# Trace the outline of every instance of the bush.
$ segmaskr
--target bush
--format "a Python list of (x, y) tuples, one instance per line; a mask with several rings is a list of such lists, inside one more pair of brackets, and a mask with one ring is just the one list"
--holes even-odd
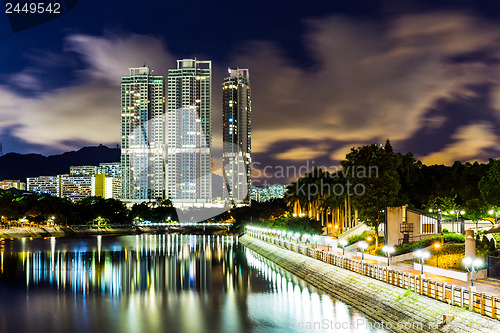
[(347, 239), (348, 245), (349, 245), (353, 244), (362, 239), (366, 239), (369, 235), (368, 235), (365, 230), (363, 233), (349, 237)]
[(321, 223), (319, 221), (313, 220), (307, 217), (280, 217), (273, 220), (267, 220), (263, 221), (255, 226), (261, 227), (280, 230), (295, 232), (299, 233), (316, 234), (322, 234), (323, 231)]
[(442, 236), (438, 235), (426, 239), (411, 243), (407, 244), (400, 245), (395, 247), (396, 255), (404, 254), (415, 251), (415, 250), (427, 247), (438, 241), (440, 242), (442, 241), (445, 243), (465, 243), (465, 237), (460, 234), (445, 234)]
[(446, 244), (437, 250), (433, 248), (430, 252), (431, 252), (431, 257), (426, 262), (427, 265), (436, 266), (436, 261), (439, 265), (439, 268), (461, 270), (465, 270), (462, 264), (462, 260), (465, 254), (465, 244)]

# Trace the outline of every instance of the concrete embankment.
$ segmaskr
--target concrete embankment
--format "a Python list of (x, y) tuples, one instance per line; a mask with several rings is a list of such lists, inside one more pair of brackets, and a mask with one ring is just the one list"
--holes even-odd
[[(245, 246), (270, 260), (327, 293), (364, 313), (382, 324), (384, 328), (397, 332), (500, 332), (500, 321), (483, 316), (458, 307), (449, 307), (444, 303), (386, 283), (355, 273), (267, 243), (244, 234), (239, 240)], [(442, 323), (444, 313), (450, 313), (456, 318), (447, 324)], [(338, 318), (338, 320), (349, 320), (349, 318)]]
[(147, 234), (165, 233), (168, 234), (201, 234), (224, 235), (228, 232), (226, 228), (208, 228), (205, 231), (203, 228), (187, 227), (169, 227), (169, 226), (161, 228), (151, 227), (122, 227), (110, 226), (94, 227), (76, 226), (74, 227), (40, 227), (0, 229), (0, 238), (25, 238), (64, 237), (79, 237), (103, 235), (122, 235)]
[[(95, 235), (125, 235), (138, 233), (135, 228), (113, 228), (109, 227), (97, 228), (81, 228), (59, 227), (41, 227), (37, 228), (20, 228), (0, 229), (0, 238), (25, 238), (62, 237), (92, 236)], [(148, 232), (148, 230), (140, 231), (141, 232)]]

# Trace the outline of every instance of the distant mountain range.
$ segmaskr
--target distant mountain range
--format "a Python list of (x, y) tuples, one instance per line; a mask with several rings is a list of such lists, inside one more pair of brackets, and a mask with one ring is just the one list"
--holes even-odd
[(25, 182), (27, 177), (50, 176), (61, 174), (69, 173), (70, 166), (83, 165), (99, 165), (99, 163), (120, 162), (120, 148), (111, 148), (101, 145), (92, 147), (84, 147), (77, 151), (68, 152), (57, 155), (45, 156), (38, 154), (26, 154), (10, 153), (0, 156), (0, 180), (20, 180)]

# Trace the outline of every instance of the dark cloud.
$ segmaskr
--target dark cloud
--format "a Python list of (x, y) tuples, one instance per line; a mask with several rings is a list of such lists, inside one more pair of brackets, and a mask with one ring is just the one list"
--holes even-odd
[[(221, 105), (220, 84), (228, 66), (249, 67), (252, 90), (252, 132), (254, 159), (269, 165), (298, 164), (304, 159), (318, 160), (323, 165), (335, 164), (351, 147), (369, 143), (383, 143), (389, 136), (395, 146), (411, 146), (414, 139), (442, 131), (441, 146), (430, 144), (417, 155), (427, 161), (447, 163), (456, 159), (474, 159), (496, 150), (492, 144), (498, 137), (495, 127), (500, 119), (500, 97), (499, 66), (495, 59), (499, 59), (500, 24), (492, 23), (462, 12), (435, 12), (399, 16), (383, 24), (336, 16), (304, 20), (305, 30), (299, 44), (307, 46), (305, 51), (315, 64), (307, 68), (298, 66), (275, 43), (267, 41), (248, 41), (233, 49), (228, 65), (214, 60), (213, 99), (214, 147), (220, 141)], [(119, 142), (119, 83), (122, 75), (127, 75), (129, 67), (142, 66), (145, 62), (159, 74), (166, 74), (167, 69), (174, 67), (177, 57), (170, 53), (162, 38), (156, 36), (108, 32), (101, 36), (78, 34), (67, 35), (61, 55), (49, 55), (45, 61), (38, 56), (31, 58), (38, 68), (52, 68), (57, 59), (73, 58), (65, 67), (70, 68), (76, 63), (82, 63), (84, 67), (73, 71), (77, 79), (64, 88), (37, 90), (41, 76), (29, 67), (11, 76), (13, 86), (0, 86), (0, 130), (32, 145), (42, 143), (47, 147), (62, 150), (78, 148), (71, 145), (82, 142), (112, 144)], [(452, 120), (453, 105), (461, 105), (460, 123)], [(14, 86), (35, 90), (34, 95), (22, 96)], [(477, 92), (479, 86), (487, 86), (488, 90)], [(485, 103), (472, 103), (480, 97)]]

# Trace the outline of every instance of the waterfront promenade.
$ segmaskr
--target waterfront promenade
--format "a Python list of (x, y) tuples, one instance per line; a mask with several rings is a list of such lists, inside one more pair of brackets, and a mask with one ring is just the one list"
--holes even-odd
[[(462, 306), (450, 306), (451, 300), (457, 301), (459, 291), (423, 278), (388, 270), (384, 267), (373, 265), (316, 250), (295, 244), (285, 243), (279, 240), (263, 238), (259, 235), (245, 235), (240, 238), (240, 242), (247, 247), (342, 301), (362, 311), (394, 332), (498, 332), (500, 321), (478, 312), (476, 293), (468, 294), (473, 300), (469, 303), (469, 297), (462, 297)], [(474, 311), (467, 310), (466, 303), (473, 304)]]
[[(474, 286), (477, 292), (498, 296), (500, 297), (500, 280), (483, 277), (481, 278), (474, 279)], [(435, 274), (427, 273), (427, 272), (423, 275), (430, 280), (437, 281), (459, 287), (468, 288), (472, 283)], [(420, 275), (420, 271), (414, 269), (412, 262), (404, 261), (406, 262), (400, 262), (392, 263), (391, 261), (389, 268), (393, 270), (408, 274), (416, 275)], [(329, 247), (320, 245), (317, 249), (324, 251), (324, 252), (342, 256), (342, 249), (332, 249)], [(345, 256), (350, 259), (360, 261), (363, 259), (355, 254), (357, 253), (351, 251), (345, 250)], [(387, 262), (373, 260), (369, 259), (365, 259), (363, 262), (380, 266), (387, 266)]]

